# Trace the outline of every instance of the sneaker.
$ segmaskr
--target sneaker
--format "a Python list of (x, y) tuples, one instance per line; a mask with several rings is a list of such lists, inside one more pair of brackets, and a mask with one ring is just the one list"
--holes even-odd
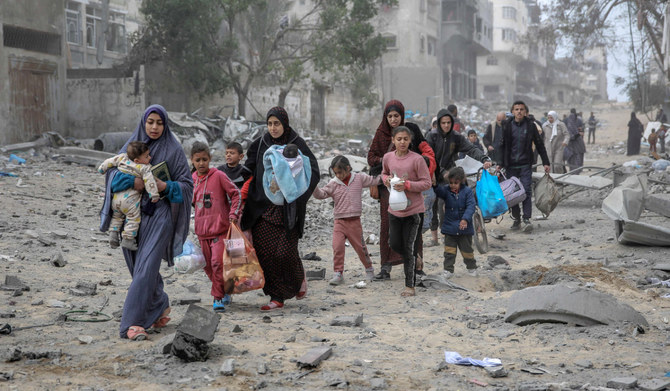
[(213, 304), (213, 308), (214, 312), (221, 313), (225, 312), (225, 305), (222, 299), (214, 299)]
[(519, 230), (521, 227), (521, 220), (519, 219), (513, 219), (514, 221), (511, 227), (512, 230)]
[(376, 275), (374, 275), (374, 279), (377, 280), (389, 280), (390, 278), (390, 273), (387, 271), (383, 269)]
[(448, 280), (452, 277), (454, 273), (446, 270), (444, 270), (442, 274), (438, 277), (441, 283), (445, 284), (449, 283), (446, 281)]
[(139, 248), (135, 239), (131, 239), (123, 238), (121, 242), (121, 247), (122, 247), (131, 251), (135, 251)]
[(368, 281), (372, 281), (375, 277), (374, 272), (374, 268), (372, 267), (368, 268), (366, 268), (365, 273), (366, 273), (366, 277)]
[(227, 306), (231, 304), (232, 302), (232, 297), (228, 294), (226, 294), (221, 300), (224, 305)]
[(533, 226), (529, 219), (523, 219), (523, 232), (529, 233), (532, 232), (533, 228)]
[(329, 282), (330, 285), (340, 285), (343, 283), (343, 279), (342, 272), (334, 272), (334, 274), (332, 278)]
[(117, 231), (110, 231), (109, 234), (109, 243), (111, 248), (114, 249), (118, 248), (120, 244), (119, 237), (119, 232)]
[(474, 277), (478, 276), (477, 268), (473, 268), (475, 269), (467, 269), (467, 271), (469, 275)]

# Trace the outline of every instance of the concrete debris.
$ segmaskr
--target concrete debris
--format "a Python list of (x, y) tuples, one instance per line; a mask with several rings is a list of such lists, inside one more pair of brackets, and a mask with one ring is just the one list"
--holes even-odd
[(6, 275), (4, 284), (0, 286), (0, 289), (8, 291), (30, 291), (30, 287), (24, 283), (16, 276), (10, 275)]
[(670, 387), (670, 379), (660, 379), (652, 379), (648, 380), (640, 381), (637, 386), (640, 390), (645, 391), (660, 391)]
[(508, 371), (502, 366), (497, 366), (495, 367), (485, 367), (485, 369), (488, 375), (493, 378), (507, 377), (508, 375)]
[(97, 283), (78, 282), (75, 288), (70, 288), (69, 293), (75, 296), (90, 296), (96, 294), (97, 287)]
[(306, 353), (297, 360), (298, 367), (303, 368), (314, 368), (318, 366), (321, 362), (329, 357), (332, 353), (332, 348), (325, 346), (321, 346), (319, 347), (313, 348)]
[(198, 306), (191, 304), (177, 329), (175, 337), (172, 344), (171, 353), (176, 356), (187, 362), (200, 361), (204, 361), (208, 358), (210, 350), (208, 345), (214, 338), (220, 319), (220, 315), (207, 310)]
[(63, 254), (59, 252), (59, 253), (52, 255), (51, 259), (50, 260), (51, 265), (55, 266), (56, 267), (63, 267), (67, 265), (67, 261), (63, 258)]
[(579, 360), (574, 362), (574, 364), (579, 367), (586, 368), (588, 369), (593, 368), (593, 363), (589, 360)]
[(330, 326), (342, 326), (349, 327), (360, 326), (363, 322), (363, 314), (360, 314), (356, 316), (338, 316), (330, 322)]
[(651, 246), (670, 246), (670, 228), (644, 222), (624, 221), (615, 221), (615, 229), (617, 241), (622, 244), (633, 244)]
[(510, 297), (505, 321), (519, 326), (535, 323), (558, 323), (573, 324), (577, 326), (588, 326), (602, 324), (606, 325), (627, 322), (648, 327), (648, 323), (643, 316), (628, 305), (617, 301), (613, 296), (589, 289), (575, 288), (563, 285), (553, 285), (549, 286), (539, 286), (526, 288), (517, 292)]
[(627, 389), (634, 388), (637, 384), (637, 378), (633, 377), (619, 377), (611, 379), (607, 382), (607, 387), (618, 389)]
[(653, 266), (652, 265), (652, 270), (660, 270), (668, 272), (670, 272), (670, 263), (661, 263)]
[(318, 280), (322, 280), (325, 279), (326, 274), (326, 270), (327, 269), (323, 268), (322, 269), (314, 270), (308, 270), (304, 273), (306, 273), (306, 277), (308, 281)]
[[(363, 157), (345, 154), (344, 156), (348, 159), (354, 172), (363, 172), (368, 173), (368, 168), (367, 159)], [(321, 175), (331, 175), (329, 170), (333, 157), (323, 159), (317, 161), (320, 169)]]
[(219, 371), (220, 374), (226, 376), (233, 376), (235, 371), (235, 360), (233, 359), (226, 359), (223, 363)]
[(302, 257), (301, 259), (305, 260), (309, 260), (320, 261), (323, 259), (317, 255), (316, 256), (316, 252), (311, 252), (303, 256)]
[(132, 132), (108, 132), (102, 134), (94, 140), (93, 149), (96, 151), (102, 151), (107, 152), (112, 154), (116, 154), (125, 144), (132, 134)]

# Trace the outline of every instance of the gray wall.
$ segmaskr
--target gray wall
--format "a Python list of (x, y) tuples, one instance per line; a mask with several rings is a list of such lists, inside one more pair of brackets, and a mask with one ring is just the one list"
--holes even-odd
[(69, 70), (66, 84), (67, 98), (67, 135), (78, 138), (95, 138), (102, 133), (124, 131), (134, 131), (143, 112), (146, 107), (144, 96), (144, 67), (131, 75), (123, 75), (107, 69)]

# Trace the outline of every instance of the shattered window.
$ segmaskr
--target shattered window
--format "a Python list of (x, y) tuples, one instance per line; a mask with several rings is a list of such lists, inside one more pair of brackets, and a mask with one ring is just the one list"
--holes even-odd
[(86, 42), (88, 47), (92, 48), (96, 48), (96, 41), (97, 37), (100, 33), (101, 25), (101, 16), (100, 18), (101, 11), (93, 7), (87, 6), (86, 9)]

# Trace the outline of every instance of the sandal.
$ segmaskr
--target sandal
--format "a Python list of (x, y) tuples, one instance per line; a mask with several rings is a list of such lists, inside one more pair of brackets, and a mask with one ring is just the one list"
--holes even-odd
[(141, 341), (147, 339), (148, 339), (148, 335), (144, 328), (140, 326), (130, 326), (127, 332), (127, 336), (130, 340), (135, 341)]
[(297, 300), (301, 300), (305, 298), (307, 291), (308, 287), (307, 286), (307, 282), (306, 278), (304, 278), (300, 289), (296, 297)]
[(265, 312), (270, 311), (271, 311), (283, 308), (284, 304), (280, 302), (273, 300), (269, 302), (270, 303), (261, 307), (260, 310)]
[(167, 323), (172, 319), (168, 316), (172, 310), (169, 306), (161, 315), (157, 321), (151, 326), (154, 328), (161, 328), (166, 327)]
[(413, 288), (405, 287), (405, 288), (401, 293), (400, 295), (403, 297), (411, 297), (416, 295), (415, 292), (415, 288)]

